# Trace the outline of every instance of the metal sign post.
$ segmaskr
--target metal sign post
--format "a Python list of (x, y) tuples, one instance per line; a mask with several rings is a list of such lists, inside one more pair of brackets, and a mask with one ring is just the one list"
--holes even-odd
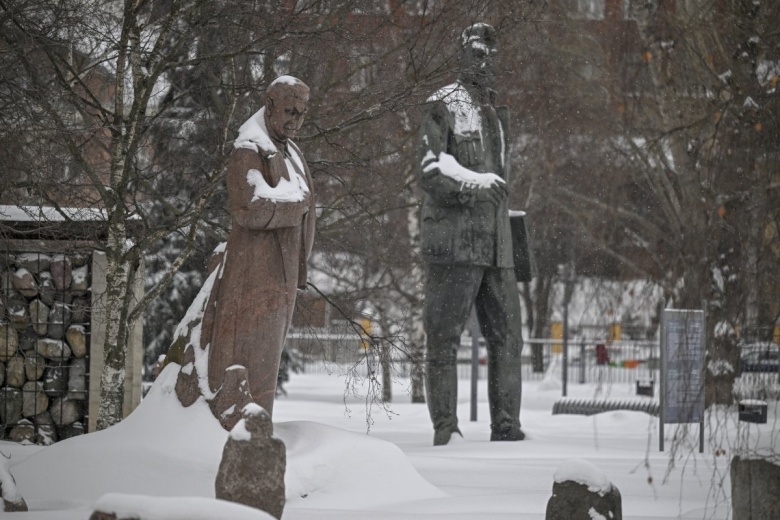
[(704, 357), (706, 346), (706, 319), (705, 312), (700, 310), (684, 310), (664, 309), (661, 321), (661, 349), (659, 443), (660, 451), (664, 451), (664, 425), (671, 423), (699, 423), (699, 452), (703, 454), (704, 444)]
[(568, 311), (569, 307), (567, 300), (564, 306), (563, 329), (562, 365), (562, 396), (567, 397), (568, 371), (569, 360), (568, 357), (569, 338), (568, 321)]

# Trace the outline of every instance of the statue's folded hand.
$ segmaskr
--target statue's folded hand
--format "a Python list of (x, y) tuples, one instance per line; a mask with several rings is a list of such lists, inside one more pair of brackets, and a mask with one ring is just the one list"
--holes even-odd
[(476, 202), (488, 202), (494, 205), (497, 205), (508, 196), (508, 193), (506, 183), (502, 181), (503, 182), (492, 182), (489, 186), (481, 187), (477, 187), (469, 188), (474, 191)]

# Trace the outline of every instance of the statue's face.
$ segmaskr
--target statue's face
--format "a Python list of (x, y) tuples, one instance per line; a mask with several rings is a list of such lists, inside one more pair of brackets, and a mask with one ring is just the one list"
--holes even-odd
[(493, 83), (495, 74), (495, 58), (498, 50), (494, 44), (487, 44), (483, 39), (475, 39), (467, 44), (461, 52), (460, 61), (460, 71), (462, 76), (467, 80), (484, 87), (491, 87)]
[(279, 140), (283, 140), (294, 137), (302, 125), (308, 108), (308, 91), (294, 87), (289, 87), (279, 92), (279, 94), (266, 100), (266, 119), (267, 128), (271, 136)]

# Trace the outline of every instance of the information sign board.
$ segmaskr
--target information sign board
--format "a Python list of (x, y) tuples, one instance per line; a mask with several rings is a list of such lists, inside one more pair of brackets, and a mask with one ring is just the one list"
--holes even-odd
[[(703, 423), (704, 405), (704, 366), (705, 344), (705, 313), (700, 310), (685, 310), (665, 309), (662, 316), (661, 329), (661, 418), (661, 432), (663, 436), (663, 424), (676, 423)], [(661, 448), (663, 451), (663, 439), (661, 437)]]

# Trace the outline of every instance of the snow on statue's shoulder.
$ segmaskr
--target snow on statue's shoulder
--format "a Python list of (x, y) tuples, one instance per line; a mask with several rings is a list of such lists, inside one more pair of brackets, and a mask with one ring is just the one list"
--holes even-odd
[(441, 88), (432, 94), (427, 100), (429, 102), (435, 102), (440, 101), (446, 104), (447, 108), (454, 115), (454, 125), (453, 132), (457, 135), (468, 136), (481, 135), (481, 124), (480, 109), (473, 101), (470, 94), (461, 83), (457, 82)]
[(611, 491), (612, 484), (606, 475), (600, 469), (590, 462), (582, 459), (568, 459), (561, 464), (554, 475), (554, 482), (559, 483), (570, 481), (587, 486), (589, 491), (603, 495)]
[(460, 84), (456, 82), (440, 88), (428, 97), (427, 102), (443, 101), (446, 103), (453, 102), (459, 99), (463, 99), (465, 95), (468, 98), (468, 94)]
[(269, 136), (265, 123), (265, 107), (263, 107), (245, 122), (242, 125), (239, 129), (239, 134), (234, 143), (234, 149), (248, 149), (264, 155), (270, 157), (277, 153), (276, 147)]
[(288, 168), (288, 172), (290, 179), (281, 178), (276, 186), (272, 187), (268, 184), (263, 175), (259, 170), (253, 169), (248, 169), (246, 179), (248, 184), (254, 188), (253, 201), (261, 199), (266, 199), (275, 202), (299, 202), (304, 200), (306, 195), (309, 191), (305, 181), (293, 168)]

